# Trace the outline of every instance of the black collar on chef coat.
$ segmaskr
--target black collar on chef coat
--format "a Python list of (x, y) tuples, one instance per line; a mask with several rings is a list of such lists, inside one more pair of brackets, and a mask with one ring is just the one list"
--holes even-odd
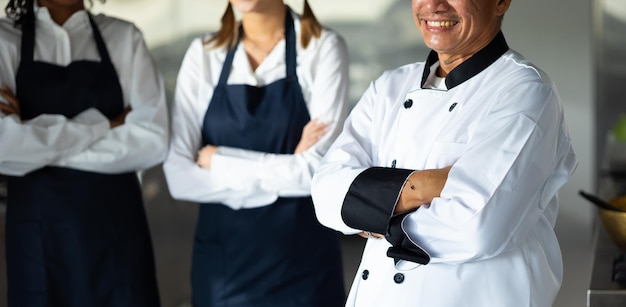
[[(509, 50), (508, 46), (502, 32), (500, 31), (489, 44), (465, 61), (452, 70), (446, 77), (445, 81), (447, 89), (451, 89), (476, 75), (485, 69), (497, 60), (502, 55)], [(431, 49), (425, 65), (421, 83), (421, 88), (424, 88), (424, 85), (430, 74), (430, 67), (439, 60), (437, 53)]]

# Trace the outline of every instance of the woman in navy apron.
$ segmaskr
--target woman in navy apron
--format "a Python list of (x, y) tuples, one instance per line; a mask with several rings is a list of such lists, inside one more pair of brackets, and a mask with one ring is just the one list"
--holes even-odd
[[(135, 170), (130, 169), (121, 172), (103, 173), (50, 165), (34, 170), (22, 176), (9, 176), (6, 221), (6, 245), (8, 276), (8, 306), (49, 306), (70, 307), (103, 306), (118, 307), (159, 306), (159, 300), (151, 241), (144, 209), (140, 185)], [(122, 87), (102, 34), (92, 15), (84, 11), (83, 0), (60, 4), (41, 0), (38, 5), (28, 0), (18, 21), (21, 32), (19, 64), (15, 78), (16, 91), (15, 96), (5, 88), (2, 94), (11, 104), (25, 126), (35, 119), (58, 114), (70, 121), (89, 109), (97, 109), (122, 134), (127, 133), (121, 127), (131, 123), (125, 123), (131, 107), (125, 107)], [(77, 60), (65, 66), (34, 60), (38, 31), (43, 28), (37, 26), (45, 9), (51, 19), (61, 26), (76, 14), (83, 14), (93, 33), (93, 40), (101, 61)], [(155, 136), (165, 151), (166, 133)], [(136, 114), (140, 113), (141, 106), (133, 105)], [(11, 113), (9, 108), (3, 108), (3, 114)], [(16, 5), (12, 0), (9, 7)]]
[[(320, 26), (314, 18), (307, 2), (302, 16), (296, 15), (279, 0), (240, 1), (231, 0), (223, 19), (222, 30), (216, 34), (193, 42), (188, 51), (179, 73), (173, 113), (173, 133), (169, 156), (163, 166), (173, 198), (201, 203), (194, 244), (192, 276), (193, 306), (270, 306), (274, 307), (315, 306), (324, 307), (343, 306), (345, 299), (340, 249), (337, 233), (320, 225), (316, 218), (310, 195), (311, 172), (338, 131), (346, 114), (347, 72), (347, 56), (344, 42), (337, 34)], [(231, 5), (243, 13), (241, 24), (235, 23)]]

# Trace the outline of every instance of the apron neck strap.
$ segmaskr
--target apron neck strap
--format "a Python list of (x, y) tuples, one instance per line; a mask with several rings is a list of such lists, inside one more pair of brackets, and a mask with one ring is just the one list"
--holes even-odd
[(111, 61), (106, 45), (99, 29), (95, 22), (91, 13), (87, 12), (88, 17), (91, 25), (94, 37), (100, 57), (102, 62), (110, 63)]
[(20, 57), (21, 55), (20, 61), (27, 61), (32, 62), (34, 55), (35, 17), (33, 10), (34, 9), (28, 10), (28, 11), (23, 24), (21, 25), (22, 29), (21, 46)]
[[(21, 50), (21, 57), (20, 61), (25, 61), (32, 62), (34, 58), (35, 36), (35, 16), (31, 9), (26, 17), (22, 27)], [(99, 30), (93, 18), (91, 13), (87, 12), (89, 20), (100, 57), (102, 62), (111, 63), (110, 57), (103, 39)]]
[(285, 19), (285, 28), (286, 62), (286, 74), (288, 78), (296, 77), (296, 38), (293, 19), (291, 15), (291, 10), (287, 8)]

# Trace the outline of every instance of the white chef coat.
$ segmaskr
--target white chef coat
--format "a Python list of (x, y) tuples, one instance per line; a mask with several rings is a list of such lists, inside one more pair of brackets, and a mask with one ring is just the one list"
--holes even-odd
[(561, 103), (555, 87), (545, 74), (510, 48), (486, 68), (467, 80), (447, 90), (420, 88), (426, 62), (414, 63), (384, 73), (370, 85), (346, 121), (343, 131), (328, 151), (314, 176), (312, 194), (318, 219), (326, 226), (350, 235), (362, 231), (346, 226), (341, 213), (344, 200), (357, 175), (372, 167), (394, 167), (412, 170), (434, 169), (453, 165), (440, 197), (406, 216), (401, 225), (406, 236), (430, 257), (430, 263), (423, 265), (403, 260), (396, 263), (385, 255), (391, 243), (384, 239), (368, 239), (346, 306), (470, 306), (474, 307), (551, 306), (562, 282), (562, 261), (559, 246), (553, 229), (558, 210), (557, 192), (571, 175), (577, 162), (565, 124)]
[[(210, 170), (196, 165), (197, 153), (201, 146), (201, 134), (204, 117), (220, 75), (227, 51), (225, 47), (216, 48), (203, 44), (212, 34), (194, 40), (186, 53), (179, 72), (172, 111), (172, 137), (168, 156), (164, 164), (164, 168), (170, 192), (175, 199), (204, 203), (222, 203), (234, 209), (251, 208), (272, 204), (278, 197), (310, 196), (310, 182), (314, 171), (324, 153), (339, 133), (347, 113), (348, 65), (347, 49), (344, 40), (336, 33), (328, 29), (322, 31), (320, 38), (313, 37), (305, 50), (300, 43), (300, 23), (298, 14), (292, 13), (297, 41), (297, 63), (296, 72), (311, 119), (316, 118), (323, 122), (330, 123), (327, 134), (303, 154), (272, 154), (221, 146), (212, 157)], [(227, 84), (245, 84), (255, 86), (264, 86), (285, 77), (285, 41), (283, 38), (256, 69), (252, 70), (243, 46), (239, 46), (234, 55), (232, 68)]]
[[(141, 32), (131, 23), (100, 14), (93, 17), (100, 30), (121, 84), (125, 107), (131, 107), (132, 111), (126, 116), (124, 124), (111, 129), (107, 118), (94, 108), (85, 111), (70, 120), (61, 115), (43, 114), (23, 123), (17, 115), (4, 116), (0, 111), (0, 174), (20, 176), (45, 166), (57, 166), (101, 173), (119, 173), (148, 168), (162, 161), (167, 153), (168, 120), (165, 94), (162, 79), (144, 42)], [(36, 26), (34, 60), (65, 66), (76, 60), (101, 61), (86, 11), (75, 12), (61, 27), (52, 20), (47, 8), (35, 6)], [(15, 77), (20, 63), (21, 29), (15, 27), (12, 19), (2, 18), (0, 22), (0, 80), (16, 93)], [(0, 103), (6, 102), (0, 98)]]

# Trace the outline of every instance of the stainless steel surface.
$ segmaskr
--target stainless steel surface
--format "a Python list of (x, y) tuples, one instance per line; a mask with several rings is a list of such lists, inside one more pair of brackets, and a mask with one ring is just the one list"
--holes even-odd
[(620, 250), (609, 239), (605, 231), (600, 227), (597, 226), (593, 245), (594, 251), (592, 265), (592, 271), (590, 284), (587, 295), (587, 306), (592, 307), (605, 307), (626, 306), (626, 287), (612, 281), (613, 260), (620, 254)]

